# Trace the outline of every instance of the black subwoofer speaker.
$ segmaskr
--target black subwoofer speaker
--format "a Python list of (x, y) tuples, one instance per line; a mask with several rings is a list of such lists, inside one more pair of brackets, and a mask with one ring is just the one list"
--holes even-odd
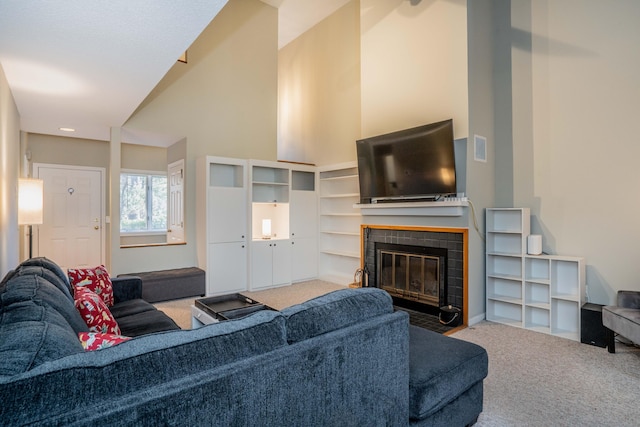
[(585, 303), (581, 309), (581, 342), (587, 344), (597, 346), (602, 348), (606, 347), (606, 337), (605, 328), (602, 323), (602, 305), (590, 303)]

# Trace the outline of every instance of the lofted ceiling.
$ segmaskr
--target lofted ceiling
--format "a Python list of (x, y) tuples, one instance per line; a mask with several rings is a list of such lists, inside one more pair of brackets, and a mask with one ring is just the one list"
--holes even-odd
[[(214, 18), (228, 0), (77, 0), (52, 1), (31, 0), (1, 0), (0, 5), (0, 62), (19, 112), (22, 131), (100, 140), (110, 140), (110, 128), (122, 126), (183, 53)], [(283, 46), (351, 0), (261, 0), (279, 10), (279, 47)], [(73, 128), (73, 133), (59, 128)]]

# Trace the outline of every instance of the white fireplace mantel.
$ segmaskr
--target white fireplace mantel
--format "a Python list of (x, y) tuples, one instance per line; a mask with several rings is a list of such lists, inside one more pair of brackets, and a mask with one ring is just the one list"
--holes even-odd
[(360, 208), (362, 215), (393, 216), (462, 216), (465, 208), (468, 206), (468, 200), (465, 196), (451, 200), (420, 202), (379, 203), (365, 204), (354, 204), (354, 208)]

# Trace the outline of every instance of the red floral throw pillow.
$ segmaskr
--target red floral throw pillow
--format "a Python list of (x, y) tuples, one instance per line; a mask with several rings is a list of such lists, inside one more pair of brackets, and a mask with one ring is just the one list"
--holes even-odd
[(99, 266), (91, 269), (68, 269), (68, 274), (71, 284), (76, 287), (85, 287), (92, 291), (101, 297), (108, 307), (112, 306), (114, 303), (113, 289), (110, 277), (104, 265)]
[(90, 332), (107, 333), (120, 335), (120, 329), (115, 319), (102, 299), (95, 293), (84, 287), (76, 287), (75, 292), (75, 305), (88, 327)]
[(131, 338), (120, 335), (91, 332), (79, 332), (78, 337), (85, 351), (93, 351), (111, 347), (126, 341)]

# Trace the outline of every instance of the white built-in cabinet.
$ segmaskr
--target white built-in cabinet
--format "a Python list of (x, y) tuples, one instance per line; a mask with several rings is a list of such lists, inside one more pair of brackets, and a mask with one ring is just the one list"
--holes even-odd
[(247, 214), (248, 210), (247, 173), (247, 164), (246, 160), (208, 156), (197, 161), (196, 168), (196, 206), (198, 230), (197, 237), (197, 250), (198, 266), (206, 271), (206, 295), (220, 295), (248, 290), (248, 281)]
[(293, 165), (291, 171), (290, 210), (290, 220), (291, 268), (291, 282), (298, 282), (316, 278), (318, 274), (318, 202), (316, 189), (317, 185), (317, 175), (315, 166)]
[(486, 316), (488, 320), (580, 341), (580, 310), (585, 301), (585, 265), (583, 257), (577, 257), (554, 255), (528, 255), (526, 249), (526, 240), (530, 233), (530, 212), (528, 208), (492, 208), (486, 210), (486, 230), (487, 248), (486, 269)]
[(250, 290), (259, 290), (317, 278), (345, 285), (353, 280), (354, 271), (360, 266), (360, 210), (353, 207), (359, 200), (357, 166), (355, 162), (322, 167), (290, 163), (206, 156), (197, 161), (196, 203), (197, 207), (197, 244), (198, 266), (206, 271), (207, 295), (219, 295)]
[(254, 240), (251, 244), (251, 290), (259, 290), (274, 287), (287, 285), (291, 283), (291, 271), (292, 265), (290, 241), (287, 239), (277, 239), (272, 240)]
[(251, 271), (249, 289), (257, 290), (291, 284), (290, 214), (290, 193), (291, 171), (288, 165), (283, 163), (253, 160), (249, 160), (251, 189), (251, 251), (250, 255)]
[(355, 272), (360, 266), (360, 227), (363, 220), (359, 209), (353, 206), (359, 203), (359, 188), (357, 162), (351, 162), (318, 168), (319, 194), (319, 277), (324, 280), (345, 284), (352, 282)]

